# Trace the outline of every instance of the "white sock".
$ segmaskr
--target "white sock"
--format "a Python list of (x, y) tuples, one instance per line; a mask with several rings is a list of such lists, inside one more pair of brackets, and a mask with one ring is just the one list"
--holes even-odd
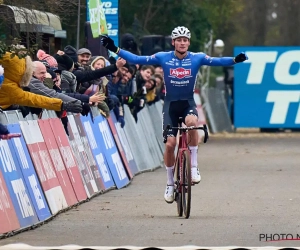
[(165, 166), (167, 171), (167, 185), (174, 185), (174, 181), (173, 172), (174, 166), (170, 167)]
[(192, 169), (193, 167), (197, 167), (198, 165), (197, 156), (198, 150), (198, 146), (189, 146), (189, 148), (191, 152), (191, 165)]

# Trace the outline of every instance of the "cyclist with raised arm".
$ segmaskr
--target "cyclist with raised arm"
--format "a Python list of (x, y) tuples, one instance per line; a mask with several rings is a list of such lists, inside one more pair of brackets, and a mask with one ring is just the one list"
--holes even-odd
[[(235, 57), (221, 57), (217, 58), (211, 57), (201, 52), (195, 53), (188, 51), (190, 43), (191, 34), (188, 28), (181, 26), (174, 28), (171, 35), (172, 43), (176, 51), (164, 52), (159, 52), (151, 56), (138, 56), (115, 46), (114, 41), (106, 35), (101, 38), (102, 44), (109, 50), (116, 53), (122, 58), (132, 63), (146, 65), (161, 65), (163, 69), (165, 86), (165, 95), (163, 111), (163, 131), (168, 124), (174, 127), (178, 127), (179, 117), (182, 117), (186, 126), (196, 126), (198, 118), (194, 96), (194, 91), (198, 70), (202, 65), (215, 66), (230, 66), (244, 61), (248, 59), (244, 53), (241, 53)], [(174, 183), (173, 172), (175, 161), (175, 152), (177, 130), (170, 129), (167, 134), (167, 138), (164, 155), (164, 161), (167, 172), (167, 184), (164, 196), (167, 203), (172, 203), (174, 200)], [(197, 161), (198, 143), (198, 132), (194, 130), (189, 131), (190, 143), (189, 148), (191, 152), (191, 174), (193, 183), (199, 183), (201, 179)]]

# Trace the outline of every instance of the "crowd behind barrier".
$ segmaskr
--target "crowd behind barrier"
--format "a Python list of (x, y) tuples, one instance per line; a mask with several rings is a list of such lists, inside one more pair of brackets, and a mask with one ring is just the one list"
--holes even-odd
[[(36, 55), (38, 60), (32, 62), (32, 58), (22, 52), (21, 57), (12, 55), (12, 51), (1, 51), (0, 56), (0, 63), (3, 67), (0, 73), (0, 135), (3, 140), (0, 140), (0, 238), (39, 225), (59, 213), (106, 191), (126, 187), (135, 175), (146, 171), (150, 171), (163, 166), (164, 145), (162, 135), (162, 108), (165, 92), (162, 67), (158, 66), (130, 64), (121, 58), (95, 56), (86, 48), (76, 49), (69, 45), (52, 56), (39, 49)], [(195, 98), (199, 115), (198, 126), (206, 123), (199, 94), (195, 93)], [(135, 43), (133, 36), (125, 36), (123, 48), (136, 54), (140, 54), (129, 46)], [(22, 135), (9, 140), (10, 136), (17, 134)]]
[(53, 111), (45, 111), (41, 120), (30, 113), (24, 120), (19, 110), (7, 111), (0, 114), (0, 122), (7, 125), (8, 129), (14, 133), (22, 133), (22, 137), (0, 141), (0, 236), (4, 237), (35, 226), (51, 218), (61, 212), (108, 190), (127, 186), (132, 178), (139, 173), (146, 171), (150, 171), (162, 166), (163, 158), (163, 153), (160, 136), (157, 132), (157, 124), (161, 124), (161, 114), (162, 106), (161, 102), (157, 102), (154, 106), (145, 108), (138, 114), (141, 122), (138, 127), (131, 116), (126, 117), (126, 122), (131, 125), (122, 130), (112, 111), (110, 118), (106, 119), (100, 114), (97, 108), (93, 108), (93, 115), (83, 116), (79, 114), (68, 113), (69, 125), (69, 139), (60, 120)]

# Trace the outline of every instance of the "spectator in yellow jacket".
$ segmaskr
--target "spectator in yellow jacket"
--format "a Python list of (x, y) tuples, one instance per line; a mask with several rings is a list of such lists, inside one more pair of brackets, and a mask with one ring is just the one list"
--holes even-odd
[(33, 107), (38, 107), (57, 111), (66, 110), (70, 112), (78, 113), (82, 111), (82, 107), (81, 104), (69, 102), (63, 102), (62, 100), (55, 98), (51, 98), (31, 93), (22, 89), (22, 87), (27, 87), (33, 74), (33, 67), (31, 58), (29, 56), (20, 59), (17, 55), (11, 58), (11, 52), (6, 52), (0, 60), (0, 64), (4, 69), (4, 80), (2, 85), (0, 89), (0, 106), (2, 109), (6, 109), (12, 105), (17, 105)]

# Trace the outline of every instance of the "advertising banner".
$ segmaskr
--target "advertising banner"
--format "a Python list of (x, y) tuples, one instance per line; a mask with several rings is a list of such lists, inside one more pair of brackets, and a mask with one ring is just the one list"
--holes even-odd
[[(102, 0), (103, 1), (98, 0), (98, 3), (102, 8), (103, 12), (105, 16), (106, 21), (107, 33), (104, 29), (101, 34), (108, 34), (113, 40), (117, 47), (119, 43), (119, 0), (110, 0), (112, 1)], [(97, 10), (97, 3), (95, 3), (97, 0), (87, 0), (87, 21), (90, 21), (92, 30), (93, 33), (93, 27), (95, 28), (95, 33), (97, 36), (97, 32), (99, 32), (99, 10)], [(92, 27), (92, 21), (96, 25)], [(102, 22), (104, 23), (104, 17), (103, 19), (102, 17)], [(92, 10), (91, 12), (90, 7), (90, 5)], [(103, 23), (103, 27), (106, 27), (105, 26)]]
[(0, 172), (0, 234), (3, 234), (20, 228), (20, 225), (17, 218), (16, 213), (13, 206), (8, 190), (6, 186), (4, 178), (1, 171)]
[(93, 132), (94, 131), (100, 131), (99, 136), (97, 139), (100, 146), (103, 150), (106, 159), (111, 173), (112, 175), (117, 188), (121, 188), (128, 184), (129, 180), (121, 159), (113, 139), (108, 123), (105, 118), (101, 115), (99, 115), (94, 118), (94, 123), (92, 123)]
[(49, 121), (53, 132), (55, 132), (55, 136), (56, 142), (59, 148), (60, 153), (63, 160), (76, 195), (77, 199), (79, 202), (87, 199), (87, 194), (84, 187), (83, 181), (80, 174), (79, 169), (77, 165), (76, 159), (71, 148), (70, 144), (60, 119), (50, 119)]
[(20, 167), (16, 158), (14, 150), (10, 148), (7, 140), (0, 140), (0, 170), (2, 173), (10, 196), (18, 219), (20, 224), (21, 228), (24, 228), (38, 223), (38, 219), (26, 186), (21, 172)]
[(92, 173), (96, 181), (96, 184), (99, 190), (104, 190), (104, 186), (103, 181), (101, 177), (100, 172), (98, 168), (90, 147), (86, 133), (81, 120), (81, 116), (79, 113), (78, 115), (74, 115), (75, 122), (80, 135), (85, 152), (87, 156), (87, 159), (89, 163), (89, 165), (92, 171)]
[(51, 159), (38, 124), (37, 120), (29, 120), (27, 121), (20, 121), (20, 126), (25, 140), (30, 154), (37, 174), (38, 174), (39, 179), (48, 203), (50, 210), (53, 215), (63, 209), (68, 207), (67, 203), (55, 171), (52, 166)]
[(234, 47), (234, 55), (245, 51), (249, 59), (243, 63), (236, 64), (234, 70), (234, 123), (235, 127), (278, 128), (300, 128), (300, 111), (299, 107), (300, 93), (300, 71), (299, 67), (300, 59), (300, 47)]
[(84, 185), (88, 197), (90, 197), (95, 194), (101, 191), (98, 187), (95, 179), (89, 164), (88, 156), (86, 152), (83, 144), (73, 115), (68, 115), (68, 120), (69, 140), (77, 162)]
[[(42, 134), (49, 153), (51, 159), (49, 163), (56, 172), (57, 177), (64, 194), (64, 196), (67, 202), (68, 206), (72, 206), (78, 202), (76, 197), (70, 180), (63, 161), (56, 143), (55, 136), (60, 133), (56, 131), (54, 136), (51, 126), (49, 122), (49, 119), (46, 120), (38, 120), (38, 123)], [(54, 118), (49, 118), (52, 119), (56, 119)]]
[[(23, 175), (24, 180), (26, 185), (34, 207), (39, 220), (43, 221), (51, 217), (51, 213), (49, 209), (48, 205), (38, 178), (36, 173), (28, 151), (24, 138), (20, 137), (21, 138), (15, 138), (8, 141), (10, 147), (14, 149), (16, 159), (18, 162)], [(7, 126), (11, 133), (21, 133), (20, 124), (12, 124)]]
[(106, 189), (110, 188), (114, 186), (114, 182), (112, 177), (106, 160), (105, 155), (103, 152), (103, 148), (101, 148), (99, 143), (97, 142), (100, 141), (95, 138), (100, 138), (100, 131), (98, 130), (93, 131), (91, 123), (92, 123), (90, 117), (80, 116), (81, 120), (88, 138), (89, 144), (93, 154), (96, 160), (105, 188)]
[(110, 116), (108, 120), (109, 125), (119, 152), (125, 166), (127, 170), (127, 172), (130, 178), (134, 178), (133, 177), (138, 171), (138, 169), (135, 160), (134, 160), (132, 152), (123, 129), (121, 127), (120, 123), (118, 123), (114, 113), (115, 112), (111, 111)]

